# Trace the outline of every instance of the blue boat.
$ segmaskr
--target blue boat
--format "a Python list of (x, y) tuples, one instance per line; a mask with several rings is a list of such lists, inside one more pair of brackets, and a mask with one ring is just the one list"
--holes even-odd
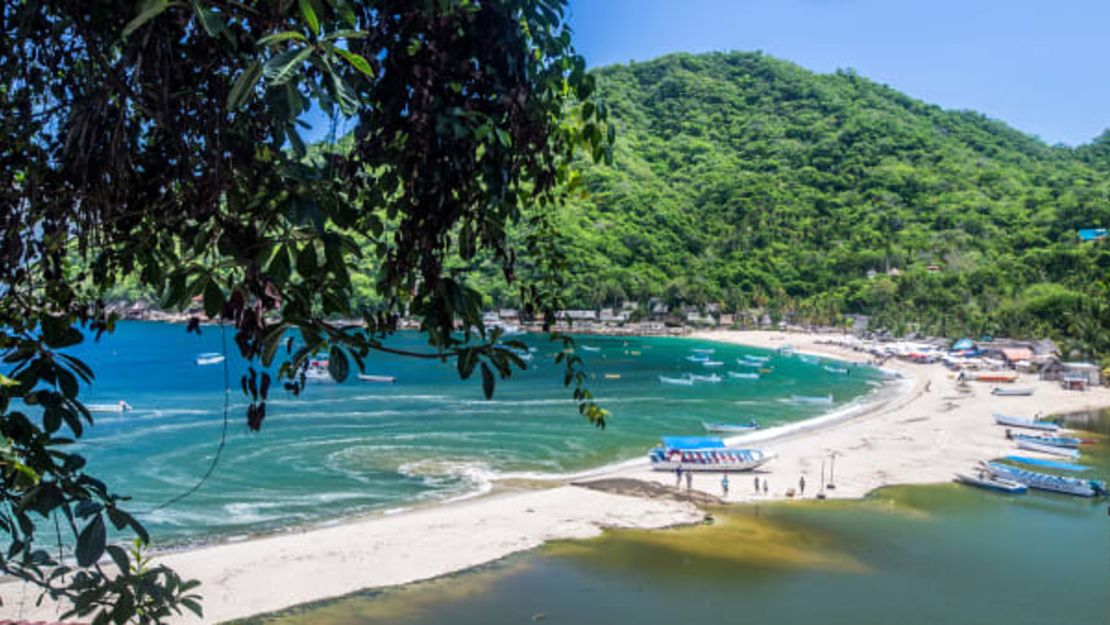
[(1107, 494), (1107, 488), (1105, 482), (1080, 478), (1059, 476), (1022, 469), (994, 462), (985, 463), (985, 467), (991, 475), (1024, 484), (1031, 488), (1084, 497), (1093, 497)]
[(1015, 433), (1010, 436), (1017, 441), (1023, 441), (1052, 446), (1073, 449), (1077, 449), (1083, 441), (1079, 438), (1062, 436), (1040, 436), (1028, 434)]
[(754, 469), (771, 460), (775, 456), (758, 449), (748, 449), (728, 448), (720, 437), (681, 436), (664, 436), (662, 445), (653, 449), (649, 454), (652, 469), (660, 471), (672, 471), (676, 469), (687, 471), (746, 471)]
[(1027, 492), (1028, 488), (1025, 484), (1015, 481), (995, 476), (985, 471), (980, 471), (978, 475), (974, 475), (963, 473), (956, 474), (954, 481), (980, 488), (1013, 494), (1022, 494)]
[(1036, 458), (1014, 455), (1007, 455), (1004, 459), (1010, 461), (1028, 465), (1067, 471), (1080, 472), (1089, 470), (1091, 468), (1086, 466), (1054, 460)]

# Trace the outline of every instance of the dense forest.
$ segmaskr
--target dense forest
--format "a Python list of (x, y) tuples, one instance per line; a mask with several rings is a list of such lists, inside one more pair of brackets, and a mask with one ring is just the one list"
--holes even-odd
[(1110, 226), (1110, 133), (1078, 149), (1051, 145), (974, 112), (943, 110), (846, 71), (823, 76), (759, 53), (717, 53), (700, 55), (675, 54), (649, 62), (597, 69), (599, 88), (619, 128), (614, 164), (587, 167), (584, 193), (567, 207), (564, 230), (575, 272), (572, 301), (583, 308), (656, 297), (672, 305), (718, 303), (724, 310), (759, 310), (805, 322), (836, 323), (846, 314), (870, 314), (874, 324), (896, 331), (918, 330), (937, 334), (1049, 335), (1079, 339), (1079, 349), (1103, 351), (1102, 339), (1110, 265), (1110, 251), (1103, 242), (1080, 243), (1076, 229)]

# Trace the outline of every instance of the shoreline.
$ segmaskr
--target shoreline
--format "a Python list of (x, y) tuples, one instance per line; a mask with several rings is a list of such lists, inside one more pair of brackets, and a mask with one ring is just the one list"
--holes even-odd
[[(592, 537), (609, 528), (660, 528), (700, 522), (704, 515), (697, 505), (676, 496), (673, 473), (653, 471), (643, 457), (566, 475), (510, 475), (494, 482), (492, 490), (434, 502), (421, 502), (402, 511), (336, 519), (327, 523), (157, 554), (155, 560), (203, 583), (205, 619), (178, 617), (173, 623), (215, 622), (272, 612), (374, 588), (402, 585), (475, 567), (554, 540)], [(829, 498), (859, 498), (882, 486), (945, 481), (974, 459), (1001, 456), (1010, 446), (992, 420), (990, 407), (1026, 415), (1037, 409), (1057, 413), (1110, 406), (1110, 390), (1098, 388), (1082, 393), (1068, 392), (1051, 383), (1022, 379), (1022, 385), (1035, 385), (1038, 394), (1024, 398), (989, 396), (989, 385), (980, 386), (970, 396), (952, 397), (955, 382), (943, 367), (891, 361), (888, 369), (904, 378), (863, 396), (870, 399), (806, 420), (729, 438), (729, 444), (761, 443), (778, 454), (775, 460), (753, 473), (773, 485), (766, 495), (752, 491), (747, 473), (733, 474), (731, 493), (719, 499), (726, 503), (785, 500), (802, 475), (810, 485), (804, 496), (811, 499), (820, 481), (818, 470), (823, 459), (836, 455), (836, 488), (826, 493)], [(856, 363), (869, 361), (865, 355), (823, 342), (831, 335), (756, 331), (715, 331), (690, 334), (689, 339), (738, 344), (769, 350), (791, 343), (799, 352)], [(638, 482), (654, 486), (637, 496), (574, 485), (599, 480)], [(720, 474), (694, 475), (694, 490), (718, 500)], [(19, 618), (48, 619), (57, 616), (57, 608), (24, 605)], [(21, 584), (3, 583), (0, 590), (6, 606), (20, 607)]]

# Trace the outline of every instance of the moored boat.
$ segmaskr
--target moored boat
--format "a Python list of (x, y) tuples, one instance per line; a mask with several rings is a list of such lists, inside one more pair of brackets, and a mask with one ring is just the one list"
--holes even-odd
[(1032, 441), (1034, 440), (1020, 439), (1016, 439), (1017, 446), (1021, 449), (1052, 455), (1065, 457), (1073, 459), (1077, 459), (1079, 455), (1078, 450), (1042, 443)]
[(823, 367), (825, 371), (835, 374), (846, 375), (850, 373), (848, 369), (843, 367), (829, 366), (827, 365)]
[(719, 375), (715, 374), (705, 375), (691, 374), (687, 377), (694, 381), (715, 383), (719, 383), (722, 379)]
[(749, 360), (740, 358), (736, 358), (736, 363), (741, 366), (752, 368), (758, 368), (762, 367), (762, 363), (758, 361)]
[(334, 382), (334, 379), (331, 375), (328, 369), (329, 365), (329, 361), (325, 359), (311, 359), (304, 371), (304, 377), (306, 381), (321, 382)]
[(133, 410), (133, 407), (127, 402), (123, 400), (119, 400), (117, 403), (111, 404), (86, 404), (85, 407), (90, 413), (121, 413)]
[(701, 354), (711, 354), (715, 353), (715, 348), (694, 348), (690, 351)]
[(1081, 472), (1089, 470), (1091, 468), (1086, 466), (1048, 459), (1044, 459), (1013, 455), (1007, 455), (1004, 459), (1010, 461), (1029, 465), (1074, 472)]
[(1053, 422), (1043, 421), (1034, 418), (1034, 419), (1005, 415), (1000, 413), (994, 413), (993, 417), (998, 425), (1055, 432), (1060, 429), (1059, 425)]
[(703, 421), (703, 427), (707, 432), (722, 433), (739, 433), (751, 431), (760, 427), (757, 421), (753, 419), (746, 424), (714, 423), (708, 423)]
[(957, 473), (954, 478), (957, 482), (981, 488), (1014, 494), (1019, 494), (1027, 492), (1028, 488), (1025, 484), (1015, 481), (993, 475), (985, 471), (980, 471), (978, 475), (974, 475), (963, 473)]
[(730, 378), (737, 379), (759, 379), (761, 374), (755, 373), (749, 373), (728, 371), (727, 373)]
[(199, 366), (212, 365), (221, 363), (225, 361), (225, 357), (222, 353), (212, 352), (200, 353), (195, 358), (195, 364)]
[(825, 396), (808, 396), (792, 395), (790, 400), (796, 403), (811, 404), (831, 404), (834, 402), (834, 398), (832, 394)]
[(1052, 475), (1009, 466), (994, 462), (987, 462), (984, 466), (988, 472), (997, 477), (1022, 483), (1032, 488), (1084, 497), (1091, 497), (1107, 494), (1106, 484), (1102, 481)]
[(659, 382), (666, 384), (689, 386), (693, 386), (694, 380), (688, 377), (678, 377), (658, 376)]
[(759, 363), (764, 363), (770, 360), (770, 356), (757, 356), (748, 354), (744, 354), (743, 358), (749, 361)]
[(1013, 433), (1007, 431), (1007, 435), (1014, 440), (1020, 440), (1059, 447), (1077, 449), (1083, 441), (1079, 438), (1064, 436), (1040, 436), (1031, 434)]
[(600, 352), (602, 348), (595, 346), (582, 345), (578, 347), (584, 351), (593, 353)]
[(724, 362), (722, 361), (705, 360), (700, 363), (705, 367), (719, 367), (724, 365)]
[(365, 382), (384, 383), (396, 383), (396, 377), (394, 376), (363, 374), (358, 374), (358, 379)]
[(693, 354), (686, 357), (686, 360), (692, 362), (697, 363), (701, 363), (709, 361), (709, 356), (700, 354)]
[(653, 449), (649, 454), (652, 469), (660, 471), (672, 471), (679, 468), (686, 471), (713, 471), (724, 472), (753, 470), (771, 460), (775, 456), (760, 449), (748, 449), (728, 448), (719, 437), (671, 437), (663, 437), (663, 444)]
[(1035, 390), (1031, 387), (1023, 387), (1009, 388), (997, 387), (991, 390), (992, 395), (999, 396), (1032, 396)]

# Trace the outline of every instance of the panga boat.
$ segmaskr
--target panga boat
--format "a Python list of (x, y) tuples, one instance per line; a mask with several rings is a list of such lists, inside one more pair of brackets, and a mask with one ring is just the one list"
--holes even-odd
[(759, 428), (758, 422), (753, 419), (746, 424), (712, 423), (703, 422), (703, 426), (707, 432), (722, 433), (738, 433), (747, 432)]
[(792, 395), (790, 400), (796, 403), (813, 404), (830, 404), (834, 402), (834, 398), (832, 394), (825, 396), (808, 396)]
[(358, 379), (365, 382), (384, 383), (396, 383), (396, 377), (394, 376), (363, 374), (358, 374)]
[(993, 396), (1032, 396), (1035, 390), (1031, 387), (1025, 387), (1007, 388), (997, 387), (991, 390)]
[(621, 379), (621, 377), (622, 377), (620, 373), (605, 373), (604, 375), (604, 379), (613, 380)]
[(195, 364), (199, 366), (218, 364), (224, 362), (225, 358), (224, 354), (213, 352), (205, 353), (198, 354), (195, 358)]
[(1078, 450), (1037, 442), (1033, 440), (1021, 439), (1016, 439), (1017, 447), (1030, 451), (1034, 451), (1045, 454), (1066, 457), (1072, 459), (1076, 459), (1080, 456)]
[(743, 358), (749, 361), (759, 363), (764, 363), (770, 360), (770, 357), (766, 356), (759, 356), (744, 354)]
[(700, 363), (705, 367), (718, 367), (723, 366), (724, 362), (722, 361), (705, 360)]
[(785, 345), (777, 349), (780, 354), (788, 356), (793, 355), (797, 352), (794, 347), (790, 345)]
[(820, 360), (816, 357), (811, 355), (803, 354), (799, 356), (800, 360), (808, 364), (817, 364)]
[(972, 475), (964, 473), (957, 473), (954, 478), (957, 482), (981, 488), (1015, 494), (1026, 493), (1028, 488), (1025, 484), (1015, 481), (992, 475), (984, 471), (980, 471), (978, 475)]
[(601, 352), (601, 347), (583, 345), (578, 347), (584, 351), (591, 352)]
[(1019, 417), (1005, 415), (998, 413), (994, 413), (994, 418), (997, 424), (1007, 426), (1055, 432), (1060, 429), (1058, 424), (1051, 422)]
[(694, 348), (690, 351), (701, 354), (711, 354), (715, 353), (715, 348)]
[(667, 384), (689, 386), (693, 386), (694, 380), (688, 377), (683, 377), (675, 378), (677, 377), (658, 376), (660, 382)]
[(754, 368), (758, 368), (762, 367), (762, 362), (738, 358), (736, 360), (737, 364), (745, 367)]
[(88, 404), (85, 406), (88, 411), (92, 413), (122, 413), (133, 409), (129, 403), (123, 400), (121, 400), (114, 404)]
[(1077, 449), (1083, 441), (1079, 438), (1064, 436), (1041, 436), (1029, 434), (1015, 433), (1007, 432), (1008, 436), (1014, 440), (1034, 442), (1040, 444), (1066, 448)]
[(775, 456), (758, 449), (748, 449), (728, 448), (720, 438), (709, 437), (665, 436), (661, 446), (654, 448), (649, 454), (652, 470), (672, 471), (678, 468), (688, 471), (748, 471), (763, 465)]
[(986, 372), (981, 372), (975, 375), (974, 380), (982, 382), (1011, 383), (1017, 380), (1018, 374), (1014, 372), (1002, 371), (990, 371)]
[(686, 360), (696, 363), (701, 363), (709, 361), (709, 355), (694, 354), (686, 357)]
[(329, 361), (320, 359), (312, 359), (305, 370), (304, 375), (306, 381), (325, 382), (333, 382), (334, 380), (328, 369), (329, 365)]
[(1021, 469), (994, 462), (985, 463), (985, 468), (993, 475), (1005, 479), (1020, 482), (1032, 488), (1085, 497), (1090, 497), (1107, 494), (1106, 484), (1102, 481), (1079, 478), (1059, 476)]
[(690, 374), (689, 377), (692, 381), (697, 381), (715, 383), (721, 382), (722, 378), (716, 374), (704, 375)]
[(827, 372), (837, 374), (845, 375), (849, 374), (849, 370), (843, 367), (827, 366), (827, 365), (823, 367)]
[(1035, 466), (1075, 472), (1081, 472), (1089, 470), (1090, 467), (1048, 459), (1044, 459), (1013, 455), (1007, 455), (1004, 460)]
[(727, 373), (730, 378), (739, 379), (759, 379), (761, 374), (755, 373), (748, 373), (728, 371)]

